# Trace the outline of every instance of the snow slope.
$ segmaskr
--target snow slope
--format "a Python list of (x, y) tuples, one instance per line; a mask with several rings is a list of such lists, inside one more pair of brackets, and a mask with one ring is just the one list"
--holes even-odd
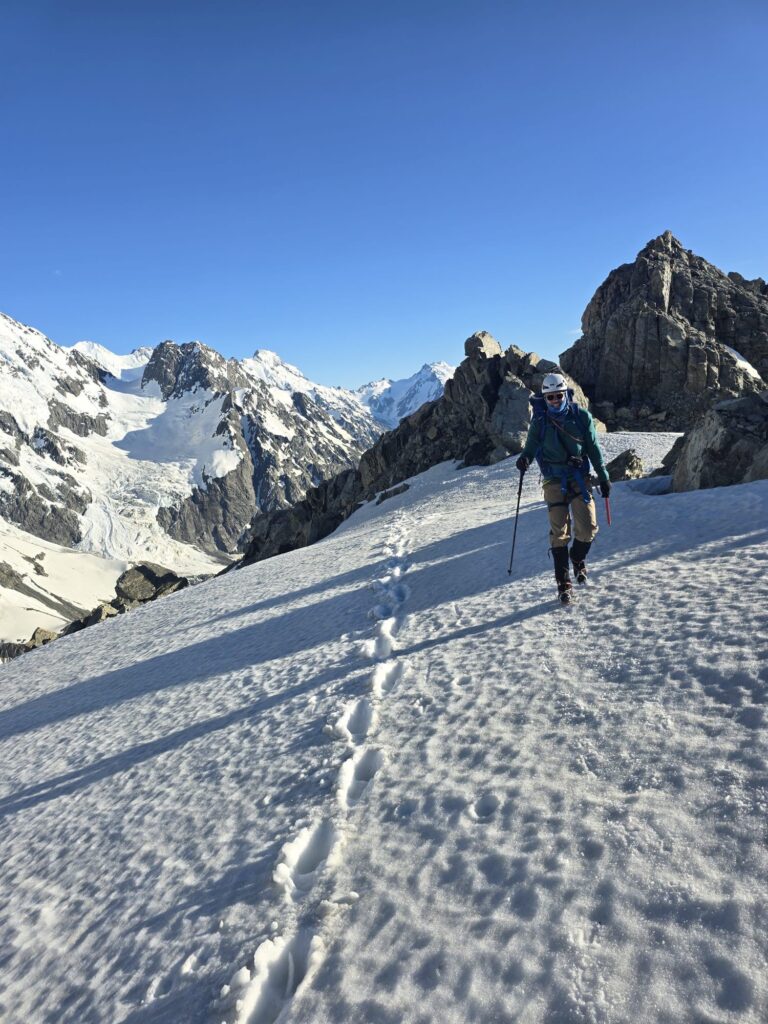
[(0, 571), (0, 641), (27, 641), (38, 626), (56, 632), (75, 619), (84, 615), (100, 602), (107, 602), (114, 598), (116, 581), (130, 563), (62, 547), (32, 536), (0, 518), (0, 562), (15, 573), (18, 588), (3, 586)]
[[(600, 528), (589, 587), (571, 611), (554, 606), (544, 508), (533, 472), (525, 478), (513, 577), (506, 574), (517, 473), (511, 461), (462, 473), (445, 464), (415, 479), (407, 493), (362, 509), (325, 541), (214, 580), (57, 642), (0, 668), (0, 758), (10, 769), (2, 780), (0, 1017), (5, 1022), (303, 1024), (411, 1022), (561, 1024), (763, 1023), (768, 1017), (768, 851), (764, 824), (768, 801), (768, 670), (765, 595), (768, 481), (710, 491), (650, 496), (643, 481), (613, 488), (614, 526)], [(657, 463), (669, 443), (656, 435), (642, 443)], [(627, 442), (611, 434), (603, 440), (610, 458)]]

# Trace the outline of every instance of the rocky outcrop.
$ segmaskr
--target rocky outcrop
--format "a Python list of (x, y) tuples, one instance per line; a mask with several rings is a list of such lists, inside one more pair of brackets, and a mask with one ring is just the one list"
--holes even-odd
[(188, 586), (188, 580), (177, 575), (169, 569), (155, 563), (142, 562), (125, 571), (115, 583), (115, 590), (118, 601), (140, 603), (146, 602)]
[(376, 504), (379, 505), (385, 501), (404, 493), (409, 489), (410, 485), (406, 483), (403, 483), (388, 490), (382, 491), (378, 496), (376, 500)]
[[(110, 602), (100, 604), (85, 615), (78, 618), (71, 622), (61, 631), (60, 636), (69, 635), (131, 610), (141, 605), (185, 588), (189, 586), (189, 580), (156, 563), (142, 562), (125, 571), (117, 580), (115, 586), (116, 597)], [(34, 635), (28, 646), (35, 647)]]
[(227, 360), (217, 352), (199, 342), (192, 342), (179, 345), (171, 341), (164, 341), (156, 347), (143, 372), (142, 387), (153, 381), (159, 385), (163, 400), (177, 398), (188, 392), (200, 389), (221, 393), (240, 387), (247, 387), (249, 382), (236, 360)]
[(226, 449), (240, 455), (233, 470), (213, 477), (204, 472), (202, 485), (193, 487), (188, 497), (158, 510), (157, 521), (170, 536), (215, 556), (242, 550), (249, 527), (256, 513), (269, 513), (295, 504), (315, 485), (356, 464), (360, 455), (381, 433), (361, 407), (359, 419), (354, 418), (354, 411), (325, 406), (319, 396), (301, 392), (275, 394), (263, 380), (251, 380), (249, 387), (224, 394), (215, 436), (222, 438)]
[[(41, 426), (37, 426), (30, 437), (21, 429), (14, 416), (7, 411), (0, 411), (0, 430), (9, 444), (0, 449), (0, 482), (5, 481), (6, 487), (0, 487), (0, 516), (36, 536), (67, 546), (73, 546), (82, 540), (79, 517), (87, 507), (90, 497), (74, 476), (59, 467), (66, 467), (78, 471), (86, 459), (80, 449)], [(34, 483), (21, 472), (19, 454), (25, 447), (41, 460), (55, 464), (44, 469), (47, 480)]]
[[(523, 449), (530, 417), (529, 396), (540, 388), (543, 376), (560, 368), (556, 364), (512, 346), (505, 351), (488, 332), (479, 332), (465, 341), (466, 357), (446, 385), (443, 397), (426, 404), (380, 438), (361, 458), (357, 469), (344, 472), (308, 492), (304, 500), (287, 509), (255, 518), (242, 565), (310, 544), (333, 531), (360, 504), (443, 461), (456, 460), (463, 466), (491, 464)], [(587, 400), (578, 385), (571, 381), (577, 401), (586, 406)]]
[(768, 389), (760, 394), (718, 403), (684, 439), (674, 473), (672, 485), (674, 492), (744, 483), (760, 479), (768, 479)]
[(650, 430), (686, 430), (715, 402), (764, 390), (768, 376), (768, 287), (762, 279), (747, 281), (736, 273), (727, 275), (685, 248), (669, 231), (647, 244), (634, 261), (611, 272), (589, 303), (582, 318), (582, 337), (561, 356), (561, 365), (581, 383), (597, 413), (611, 427)]
[(651, 477), (662, 476), (669, 476), (673, 474), (680, 456), (681, 451), (685, 440), (685, 435), (681, 435), (675, 441), (672, 447), (662, 459), (661, 465), (650, 474)]
[[(189, 586), (191, 581), (162, 566), (148, 561), (131, 567), (118, 578), (115, 585), (116, 596), (112, 601), (99, 604), (84, 615), (81, 610), (49, 597), (48, 605), (73, 619), (58, 633), (40, 627), (36, 628), (29, 640), (21, 643), (0, 642), (0, 662), (8, 661), (63, 636), (67, 636), (131, 610), (143, 604), (168, 595)], [(0, 562), (0, 584), (25, 592), (25, 582), (11, 566)], [(29, 593), (32, 597), (34, 592), (29, 589)]]
[(0, 642), (0, 663), (8, 662), (32, 649), (30, 643), (4, 642)]
[(48, 426), (52, 431), (62, 427), (81, 437), (87, 437), (90, 433), (95, 433), (101, 436), (105, 436), (107, 432), (110, 418), (104, 414), (94, 416), (74, 410), (69, 406), (55, 400), (49, 400), (49, 411)]
[(45, 483), (35, 488), (29, 480), (10, 467), (0, 464), (0, 480), (6, 480), (11, 486), (7, 489), (0, 489), (0, 516), (16, 524), (32, 535), (66, 546), (74, 546), (82, 540), (79, 515), (88, 506), (84, 494), (77, 487), (76, 482), (65, 474), (58, 474), (59, 485), (54, 493)]
[(638, 479), (644, 476), (644, 467), (643, 462), (636, 450), (630, 448), (623, 452), (605, 465), (610, 481), (615, 482)]
[(159, 507), (157, 514), (157, 521), (171, 537), (184, 543), (188, 543), (213, 555), (236, 551), (258, 505), (254, 483), (254, 467), (246, 444), (236, 423), (229, 424), (237, 418), (232, 409), (219, 425), (218, 434), (227, 434), (229, 447), (241, 453), (236, 468), (221, 476), (209, 477), (203, 472), (203, 487), (195, 486), (189, 496), (174, 505)]

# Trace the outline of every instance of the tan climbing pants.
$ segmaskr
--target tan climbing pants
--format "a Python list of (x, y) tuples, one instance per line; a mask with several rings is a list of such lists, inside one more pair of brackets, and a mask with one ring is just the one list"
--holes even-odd
[(595, 503), (594, 499), (586, 504), (575, 481), (569, 481), (569, 491), (566, 499), (563, 495), (560, 482), (556, 481), (543, 484), (544, 500), (547, 502), (550, 528), (550, 546), (554, 548), (567, 546), (571, 538), (571, 515), (573, 519), (573, 538), (590, 544), (598, 532)]

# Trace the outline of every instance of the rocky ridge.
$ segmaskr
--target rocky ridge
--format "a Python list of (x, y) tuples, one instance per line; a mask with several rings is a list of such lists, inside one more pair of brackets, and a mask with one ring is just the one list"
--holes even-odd
[[(558, 365), (511, 345), (505, 353), (497, 341), (487, 332), (478, 332), (465, 341), (466, 357), (446, 384), (443, 397), (426, 404), (381, 437), (361, 458), (358, 468), (347, 470), (308, 492), (304, 499), (290, 508), (256, 519), (242, 565), (310, 544), (331, 532), (363, 502), (440, 462), (453, 459), (465, 466), (492, 464), (523, 448), (529, 422), (529, 396), (540, 388), (544, 375), (559, 369)], [(573, 380), (576, 401), (587, 407), (587, 398)]]
[(648, 243), (634, 261), (611, 272), (592, 298), (582, 317), (582, 337), (560, 357), (563, 368), (580, 382), (600, 417), (613, 429), (686, 430), (715, 402), (765, 390), (768, 377), (768, 285), (761, 279), (749, 281), (737, 273), (726, 274), (688, 250), (668, 231)]

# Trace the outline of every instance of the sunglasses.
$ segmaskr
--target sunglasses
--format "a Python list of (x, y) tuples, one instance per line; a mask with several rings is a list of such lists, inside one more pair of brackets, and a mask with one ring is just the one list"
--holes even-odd
[(565, 396), (565, 393), (549, 393), (544, 396), (546, 401), (553, 402), (561, 403)]

